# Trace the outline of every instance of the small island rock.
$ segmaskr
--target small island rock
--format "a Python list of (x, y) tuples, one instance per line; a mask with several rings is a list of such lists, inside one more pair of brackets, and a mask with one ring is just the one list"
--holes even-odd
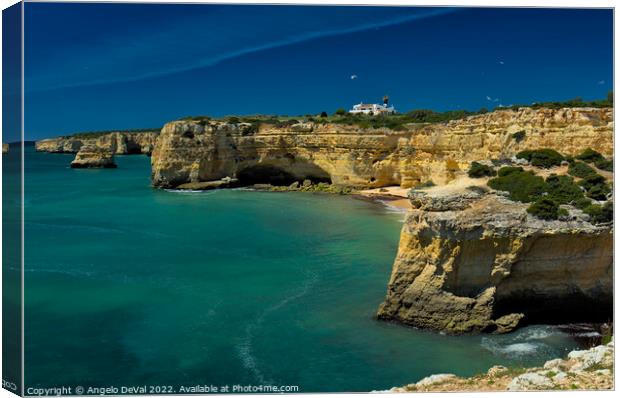
[(117, 166), (114, 161), (114, 157), (111, 151), (93, 146), (85, 146), (80, 149), (75, 158), (71, 163), (71, 168), (116, 168)]

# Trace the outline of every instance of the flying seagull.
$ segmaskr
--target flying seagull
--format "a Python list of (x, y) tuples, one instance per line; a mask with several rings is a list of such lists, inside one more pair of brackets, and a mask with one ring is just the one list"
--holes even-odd
[(357, 79), (358, 76), (355, 74), (354, 74), (350, 76), (350, 79), (353, 80)]

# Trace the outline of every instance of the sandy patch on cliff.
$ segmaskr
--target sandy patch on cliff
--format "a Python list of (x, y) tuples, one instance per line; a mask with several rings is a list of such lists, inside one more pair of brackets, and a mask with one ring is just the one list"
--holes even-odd
[(392, 196), (402, 198), (407, 198), (407, 195), (410, 189), (408, 188), (402, 188), (399, 186), (389, 186), (387, 187), (383, 187), (379, 188), (369, 189), (359, 191), (359, 194), (366, 196), (370, 196), (370, 197), (379, 195), (380, 196)]
[(356, 193), (363, 197), (381, 202), (387, 206), (405, 211), (412, 208), (410, 201), (407, 196), (410, 189), (406, 188), (402, 188), (399, 186), (390, 186), (386, 187), (363, 190)]
[[(389, 206), (408, 210), (413, 208), (407, 194), (412, 188), (402, 188), (399, 186), (388, 186), (386, 187), (362, 190), (356, 193), (364, 197), (379, 201)], [(486, 186), (487, 178), (470, 178), (464, 173), (447, 184), (417, 189), (425, 192), (431, 196), (440, 196), (457, 193), (465, 191), (467, 187), (474, 186)]]
[(419, 190), (427, 193), (427, 195), (434, 196), (440, 196), (459, 193), (465, 191), (467, 187), (474, 186), (486, 186), (488, 179), (486, 178), (470, 178), (465, 173), (456, 177), (455, 179), (444, 185), (439, 185), (427, 188), (419, 189)]

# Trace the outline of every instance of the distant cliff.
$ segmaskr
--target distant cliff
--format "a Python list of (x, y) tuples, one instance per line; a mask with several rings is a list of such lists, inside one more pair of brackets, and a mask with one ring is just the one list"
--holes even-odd
[(104, 134), (95, 134), (91, 135), (87, 134), (72, 136), (68, 136), (46, 139), (36, 142), (35, 145), (36, 150), (41, 152), (62, 153), (77, 153), (84, 146), (94, 147), (109, 151), (115, 154), (151, 154), (159, 135), (159, 131), (150, 131), (146, 132), (112, 132)]
[(589, 108), (539, 109), (521, 108), (517, 110), (502, 110), (443, 123), (407, 125), (402, 131), (328, 123), (299, 123), (283, 127), (269, 124), (229, 123), (221, 121), (174, 121), (165, 125), (153, 151), (152, 164), (152, 184), (157, 187), (174, 187), (184, 183), (217, 180), (225, 177), (238, 178), (249, 183), (264, 180), (271, 176), (284, 183), (295, 180), (311, 179), (356, 187), (375, 187), (398, 185), (406, 188), (430, 180), (437, 184), (442, 184), (454, 179), (456, 173), (469, 167), (470, 162), (475, 160), (509, 158), (519, 151), (544, 147), (557, 149), (566, 154), (576, 154), (588, 146), (606, 155), (611, 155), (613, 132), (612, 110), (608, 108)]

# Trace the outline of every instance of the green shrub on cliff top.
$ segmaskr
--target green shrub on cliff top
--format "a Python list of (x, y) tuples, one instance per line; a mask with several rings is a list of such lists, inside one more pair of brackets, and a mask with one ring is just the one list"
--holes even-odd
[(596, 171), (593, 168), (582, 162), (575, 162), (570, 164), (568, 170), (568, 174), (577, 177), (581, 178), (585, 178), (592, 175), (597, 175)]
[(606, 180), (603, 176), (600, 175), (595, 173), (587, 176), (580, 181), (579, 184), (585, 188), (588, 191), (592, 188), (596, 186), (605, 187), (607, 187)]
[(575, 158), (583, 161), (589, 163), (593, 163), (600, 160), (604, 160), (604, 157), (598, 152), (590, 148), (586, 148), (580, 155), (575, 156)]
[(487, 176), (495, 176), (497, 173), (492, 167), (485, 165), (479, 163), (474, 161), (472, 162), (469, 170), (468, 171), (468, 176), (471, 178), (479, 178)]
[(570, 176), (566, 176), (564, 175), (560, 176), (553, 174), (546, 178), (548, 197), (559, 204), (571, 204), (576, 202), (579, 200), (585, 198), (583, 192)]
[(592, 201), (589, 199), (585, 197), (581, 198), (583, 199), (579, 199), (573, 202), (572, 204), (577, 208), (582, 210), (586, 208), (592, 204)]
[(612, 191), (611, 190), (607, 185), (597, 185), (590, 188), (587, 193), (587, 196), (593, 199), (601, 201), (606, 199), (608, 194)]
[(488, 181), (487, 185), (495, 190), (506, 191), (510, 193), (509, 197), (513, 200), (527, 203), (535, 200), (541, 196), (547, 189), (547, 185), (544, 179), (530, 171), (523, 171), (513, 170), (512, 172), (506, 175), (496, 177)]
[(519, 131), (512, 134), (512, 138), (518, 143), (520, 143), (524, 139), (526, 134), (525, 131)]
[(514, 173), (523, 172), (524, 169), (521, 167), (510, 166), (506, 166), (501, 168), (498, 173), (498, 176), (502, 177)]
[(613, 160), (602, 159), (595, 162), (595, 166), (599, 169), (606, 171), (613, 172)]
[(531, 165), (542, 168), (549, 168), (560, 165), (564, 158), (560, 153), (552, 149), (548, 148), (542, 148), (544, 149), (531, 150), (527, 150), (517, 153), (516, 157), (528, 160)]
[(588, 214), (592, 218), (589, 220), (593, 223), (604, 223), (613, 221), (613, 202), (606, 202), (603, 206), (596, 204), (592, 204), (583, 209), (584, 213)]
[(559, 214), (559, 207), (557, 203), (553, 200), (546, 198), (541, 198), (532, 204), (527, 208), (527, 212), (541, 219), (546, 220), (553, 220), (558, 218)]

